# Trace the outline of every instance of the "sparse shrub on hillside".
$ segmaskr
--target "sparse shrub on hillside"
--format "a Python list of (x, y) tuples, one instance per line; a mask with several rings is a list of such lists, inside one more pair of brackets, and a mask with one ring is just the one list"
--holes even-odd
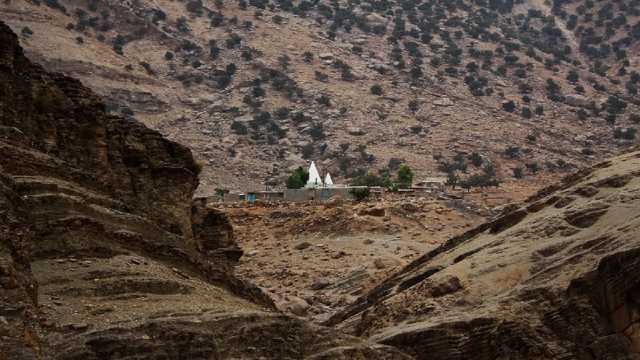
[(212, 60), (216, 60), (218, 58), (221, 51), (221, 50), (217, 45), (217, 44), (216, 40), (210, 40), (209, 43), (209, 53), (210, 57)]
[(579, 77), (578, 73), (574, 70), (570, 70), (567, 75), (566, 78), (568, 81), (575, 84), (576, 83), (579, 81)]
[(544, 109), (543, 105), (537, 105), (535, 109), (535, 111), (536, 115), (541, 116), (544, 114)]
[(304, 145), (303, 145), (301, 149), (301, 154), (304, 159), (310, 159), (312, 158), (315, 151), (314, 147), (312, 143), (308, 143)]
[(611, 114), (620, 114), (624, 112), (627, 106), (627, 103), (623, 100), (616, 96), (612, 95), (610, 95), (607, 100), (606, 105), (607, 112)]
[(317, 123), (312, 125), (309, 131), (309, 133), (313, 140), (317, 141), (325, 138), (324, 128), (323, 127), (321, 123)]
[(373, 94), (378, 96), (382, 95), (383, 91), (382, 87), (378, 84), (375, 84), (371, 86), (370, 91)]
[(508, 146), (505, 150), (504, 152), (507, 157), (513, 159), (518, 158), (520, 155), (520, 148), (516, 146)]
[(315, 100), (318, 102), (318, 103), (327, 107), (330, 107), (331, 105), (331, 101), (329, 97), (326, 95), (324, 94), (322, 95)]
[(285, 107), (281, 107), (277, 109), (276, 109), (274, 113), (277, 118), (282, 120), (286, 119), (289, 115), (290, 111), (289, 108)]
[(232, 49), (235, 48), (241, 44), (242, 40), (242, 39), (238, 34), (232, 33), (225, 41), (226, 46), (228, 49)]
[(511, 100), (510, 100), (503, 103), (502, 102), (502, 107), (504, 111), (510, 112), (514, 112), (516, 108), (516, 104)]
[(170, 61), (174, 59), (174, 55), (173, 52), (170, 51), (166, 51), (165, 55), (164, 56), (165, 60)]
[(517, 179), (522, 179), (524, 176), (524, 172), (522, 167), (518, 166), (518, 167), (513, 168), (513, 177)]
[(535, 174), (540, 170), (540, 167), (538, 163), (534, 161), (532, 162), (526, 163), (525, 165), (527, 169), (530, 173)]
[(304, 114), (304, 113), (300, 111), (296, 111), (291, 114), (291, 118), (294, 122), (298, 124), (304, 122), (307, 118)]
[(55, 9), (59, 10), (64, 13), (67, 14), (67, 12), (66, 7), (59, 3), (58, 0), (43, 0), (44, 4), (49, 7)]
[(251, 93), (254, 98), (264, 97), (266, 95), (266, 91), (263, 89), (259, 83), (252, 88), (252, 92)]
[(408, 108), (411, 112), (415, 113), (420, 109), (420, 105), (418, 101), (416, 100), (410, 100), (408, 104)]
[(123, 47), (126, 43), (126, 41), (125, 37), (119, 34), (114, 38), (113, 43), (113, 48), (116, 53), (120, 55), (124, 55), (123, 48)]
[(633, 128), (616, 128), (614, 131), (614, 138), (618, 139), (633, 140), (635, 139), (637, 131), (637, 129)]
[(307, 63), (312, 63), (314, 58), (314, 57), (313, 53), (307, 51), (303, 53), (303, 60)]
[(578, 118), (583, 121), (584, 121), (588, 118), (588, 114), (589, 115), (585, 109), (580, 108), (577, 112)]
[(327, 82), (329, 77), (328, 75), (323, 73), (319, 71), (315, 71), (315, 79), (318, 81), (323, 82)]
[(526, 119), (530, 119), (532, 117), (532, 113), (529, 107), (523, 107), (521, 111), (521, 117), (522, 117)]
[(244, 49), (241, 54), (241, 56), (243, 59), (243, 60), (248, 62), (249, 61), (253, 60), (253, 56), (252, 51), (248, 49)]
[(186, 33), (190, 32), (190, 27), (189, 29), (187, 18), (185, 17), (179, 17), (176, 21), (176, 28), (177, 28), (179, 32)]
[(246, 126), (241, 122), (237, 121), (233, 121), (231, 125), (231, 129), (238, 135), (246, 135), (248, 132), (248, 130)]
[(186, 7), (187, 11), (189, 11), (192, 15), (197, 16), (202, 16), (203, 12), (203, 7), (202, 0), (191, 0), (187, 2)]
[(21, 31), (22, 36), (26, 38), (30, 38), (33, 34), (33, 31), (27, 26), (26, 26), (22, 28)]
[(222, 13), (213, 11), (210, 15), (209, 14), (211, 27), (217, 28), (223, 24), (225, 19), (224, 15)]
[(278, 57), (278, 62), (280, 66), (283, 70), (287, 70), (289, 65), (290, 65), (290, 60), (291, 60), (289, 56), (285, 54), (282, 55)]
[(560, 92), (561, 88), (554, 80), (549, 78), (546, 83), (546, 90), (547, 98), (555, 102), (563, 102), (564, 98)]
[(483, 162), (482, 156), (477, 152), (472, 152), (468, 157), (472, 164), (476, 167), (478, 167), (482, 166)]
[(226, 74), (231, 77), (232, 76), (236, 73), (237, 67), (234, 63), (230, 63), (226, 65), (225, 70)]

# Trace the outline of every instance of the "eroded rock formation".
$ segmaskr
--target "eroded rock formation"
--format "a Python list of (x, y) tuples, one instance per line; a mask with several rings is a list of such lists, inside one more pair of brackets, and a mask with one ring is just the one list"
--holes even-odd
[(356, 338), (276, 313), (272, 301), (257, 288), (234, 277), (233, 266), (242, 253), (235, 243), (231, 227), (224, 214), (207, 209), (201, 200), (191, 201), (198, 182), (198, 168), (189, 150), (132, 120), (106, 115), (103, 105), (94, 94), (77, 81), (62, 75), (49, 73), (26, 59), (12, 30), (0, 22), (0, 357), (11, 359), (155, 359), (298, 358), (314, 356), (321, 358), (354, 357), (401, 359), (409, 357), (388, 346), (365, 344)]
[(329, 322), (360, 336), (366, 336), (377, 342), (394, 346), (421, 359), (640, 359), (640, 310), (638, 301), (640, 252), (640, 151), (618, 157), (567, 177), (563, 182), (546, 189), (494, 220), (453, 239), (418, 259), (382, 283), (347, 309), (335, 315)]

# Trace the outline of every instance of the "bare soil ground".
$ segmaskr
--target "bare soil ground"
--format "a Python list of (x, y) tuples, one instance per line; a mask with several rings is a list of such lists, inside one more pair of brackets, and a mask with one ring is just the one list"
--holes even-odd
[(385, 278), (421, 255), (450, 238), (479, 224), (496, 213), (491, 207), (503, 205), (520, 196), (525, 197), (532, 191), (507, 184), (500, 188), (468, 193), (461, 190), (454, 190), (448, 195), (421, 195), (407, 196), (392, 194), (364, 203), (333, 201), (325, 204), (307, 203), (260, 203), (250, 207), (239, 204), (216, 204), (212, 206), (224, 208), (233, 223), (236, 240), (245, 252), (236, 270), (238, 276), (259, 286), (275, 299), (279, 309), (317, 321), (326, 320), (331, 314), (347, 305)]

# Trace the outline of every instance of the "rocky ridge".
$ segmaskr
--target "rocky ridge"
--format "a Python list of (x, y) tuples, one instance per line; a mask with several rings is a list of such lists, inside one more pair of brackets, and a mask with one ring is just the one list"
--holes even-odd
[(512, 207), (503, 215), (447, 242), (412, 262), (326, 322), (375, 341), (397, 347), (420, 359), (466, 359), (472, 354), (474, 359), (510, 358), (515, 359), (637, 359), (640, 355), (638, 324), (638, 266), (640, 246), (637, 235), (640, 204), (640, 152), (633, 152), (601, 163), (572, 175), (533, 196), (522, 205)]
[(47, 359), (258, 358), (351, 358), (355, 357), (401, 359), (409, 357), (388, 346), (362, 343), (359, 339), (274, 312), (273, 302), (258, 288), (235, 277), (233, 267), (241, 255), (225, 214), (204, 208), (201, 200), (191, 201), (198, 182), (198, 169), (189, 150), (136, 122), (107, 114), (98, 98), (76, 80), (46, 71), (26, 59), (14, 33), (0, 22), (0, 193), (0, 351), (5, 359)]

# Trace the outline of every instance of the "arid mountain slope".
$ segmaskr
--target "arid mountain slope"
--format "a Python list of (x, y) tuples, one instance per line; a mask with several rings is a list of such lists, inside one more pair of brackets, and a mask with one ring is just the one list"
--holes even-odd
[(500, 358), (523, 359), (637, 359), (640, 355), (639, 311), (638, 304), (640, 245), (638, 234), (640, 218), (640, 152), (632, 152), (579, 172), (544, 190), (499, 218), (452, 239), (408, 265), (328, 322), (357, 334), (370, 337), (373, 341), (395, 346), (421, 359), (491, 359)]
[(74, 79), (48, 72), (26, 59), (11, 28), (0, 22), (0, 205), (0, 356), (4, 359), (249, 359), (350, 358), (405, 359), (409, 357), (388, 346), (364, 343), (357, 338), (276, 313), (272, 301), (257, 288), (234, 277), (233, 267), (242, 253), (235, 244), (231, 227), (223, 213), (205, 209), (201, 200), (192, 201), (198, 170), (189, 150), (134, 121), (107, 114), (98, 98)]
[(624, 0), (603, 9), (589, 0), (570, 2), (514, 1), (417, 1), (309, 2), (271, 1), (67, 0), (11, 0), (0, 3), (0, 16), (20, 35), (31, 59), (77, 77), (107, 100), (110, 110), (133, 116), (171, 138), (189, 146), (203, 166), (200, 194), (211, 195), (216, 187), (234, 188), (261, 187), (263, 183), (282, 184), (284, 174), (312, 158), (341, 182), (370, 169), (379, 169), (405, 161), (422, 177), (444, 171), (443, 163), (460, 153), (468, 155), (476, 151), (486, 163), (492, 163), (500, 177), (511, 177), (514, 168), (528, 168), (533, 176), (539, 172), (563, 172), (619, 152), (635, 141), (638, 76), (638, 1)]

